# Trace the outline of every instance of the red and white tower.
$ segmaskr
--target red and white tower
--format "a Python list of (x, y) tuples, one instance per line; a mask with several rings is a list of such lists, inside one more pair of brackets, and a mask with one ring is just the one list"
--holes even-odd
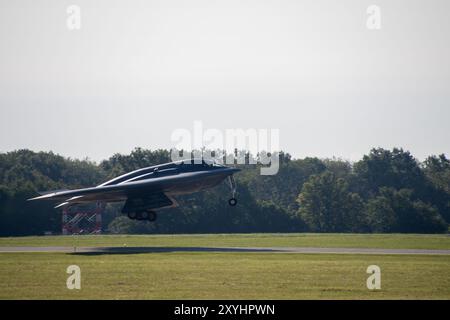
[(62, 232), (64, 235), (81, 234), (100, 234), (102, 229), (102, 214), (105, 208), (105, 203), (98, 202), (94, 204), (68, 206), (63, 209), (62, 220)]

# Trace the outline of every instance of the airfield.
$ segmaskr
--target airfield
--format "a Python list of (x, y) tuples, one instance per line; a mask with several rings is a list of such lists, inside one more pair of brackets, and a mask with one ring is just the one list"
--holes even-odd
[[(87, 236), (53, 236), (0, 238), (0, 299), (450, 299), (450, 235), (407, 235), (313, 234), (221, 234), (217, 235), (109, 235)], [(78, 265), (81, 270), (81, 290), (69, 290), (66, 285), (67, 275), (66, 270), (69, 265)], [(369, 265), (378, 265), (381, 270), (381, 290), (369, 290), (365, 282), (369, 276), (366, 272)]]

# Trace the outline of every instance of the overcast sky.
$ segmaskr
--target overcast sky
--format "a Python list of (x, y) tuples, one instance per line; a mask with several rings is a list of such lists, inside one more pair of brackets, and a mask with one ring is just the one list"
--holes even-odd
[[(201, 120), (205, 128), (280, 129), (280, 146), (298, 158), (307, 156), (334, 157), (357, 160), (373, 147), (404, 147), (420, 159), (430, 154), (450, 153), (450, 1), (439, 1), (291, 0), (236, 0), (86, 1), (0, 0), (0, 153), (22, 148), (57, 152), (62, 155), (99, 161), (117, 152), (128, 153), (137, 146), (149, 149), (174, 147), (170, 134), (177, 128), (193, 129), (193, 120)], [(66, 9), (71, 3), (81, 7), (81, 30), (68, 30)], [(366, 28), (367, 6), (377, 4), (381, 10), (381, 31)]]

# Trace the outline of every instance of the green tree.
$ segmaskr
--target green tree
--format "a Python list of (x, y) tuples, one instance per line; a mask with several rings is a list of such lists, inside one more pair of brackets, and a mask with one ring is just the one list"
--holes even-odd
[(424, 163), (424, 171), (426, 175), (436, 188), (443, 191), (449, 195), (450, 195), (450, 160), (446, 158), (445, 154), (442, 154), (438, 156), (431, 156), (426, 159)]
[(365, 230), (365, 218), (363, 208), (363, 201), (359, 195), (349, 191), (348, 183), (343, 178), (337, 178), (334, 173), (328, 171), (318, 175), (314, 175), (304, 184), (301, 192), (298, 197), (298, 202), (300, 207), (298, 213), (301, 218), (308, 224), (312, 231), (323, 232), (356, 232)]
[(426, 159), (423, 165), (424, 171), (429, 183), (428, 187), (427, 202), (433, 203), (439, 210), (444, 219), (450, 224), (450, 160), (448, 159), (443, 154), (439, 156), (431, 156)]
[(392, 188), (383, 187), (380, 191), (380, 195), (368, 201), (366, 208), (366, 212), (371, 229), (375, 232), (390, 232), (413, 233), (438, 233), (447, 231), (447, 224), (435, 207), (420, 200), (414, 200), (412, 196), (413, 190), (406, 189), (396, 190)]
[(414, 190), (416, 196), (423, 196), (425, 193), (425, 176), (416, 159), (408, 152), (401, 149), (394, 148), (392, 151), (380, 148), (376, 149), (372, 149), (369, 155), (365, 155), (361, 161), (354, 164), (354, 171), (357, 177), (357, 183), (360, 187), (358, 192), (367, 198), (377, 194), (380, 187), (390, 187), (396, 189), (409, 189)]

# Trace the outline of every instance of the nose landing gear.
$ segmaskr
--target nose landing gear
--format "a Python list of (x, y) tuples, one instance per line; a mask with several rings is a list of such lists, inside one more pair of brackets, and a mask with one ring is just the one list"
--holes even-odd
[(234, 178), (231, 174), (228, 178), (228, 184), (231, 190), (232, 196), (232, 198), (228, 200), (228, 204), (231, 206), (236, 206), (237, 204), (237, 199), (235, 198), (236, 192), (236, 183)]

